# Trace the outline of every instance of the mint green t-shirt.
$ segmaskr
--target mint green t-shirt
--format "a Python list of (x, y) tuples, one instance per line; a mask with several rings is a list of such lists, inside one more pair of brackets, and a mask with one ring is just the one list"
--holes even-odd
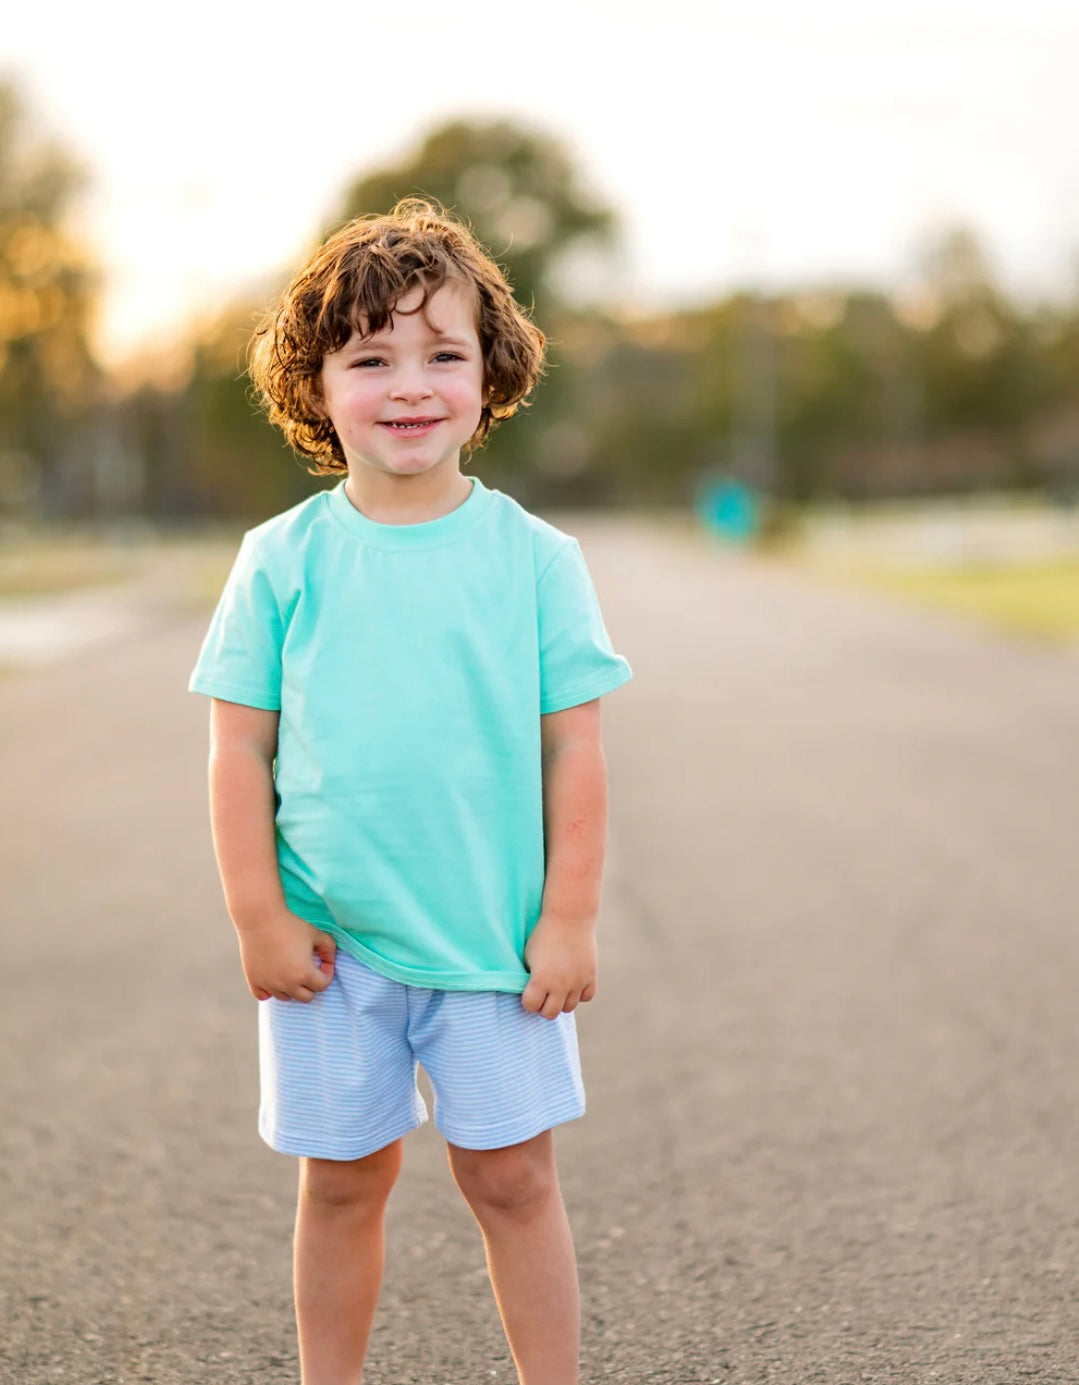
[(456, 510), (429, 522), (407, 525), (377, 523), (354, 509), (340, 483), (246, 533), (188, 685), (195, 692), (280, 713), (275, 767), (277, 852), (285, 899), (294, 912), (333, 935), (342, 948), (387, 977), (436, 989), (522, 991), (527, 983), (523, 947), (540, 914), (544, 874), (540, 717), (607, 694), (632, 677), (627, 661), (614, 653), (578, 542), (472, 477), (473, 491)]

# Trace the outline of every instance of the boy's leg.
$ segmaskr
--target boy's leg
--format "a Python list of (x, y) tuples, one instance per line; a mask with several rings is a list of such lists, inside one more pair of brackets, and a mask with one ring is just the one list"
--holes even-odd
[(497, 1149), (474, 1150), (448, 1144), (451, 1170), (483, 1233), (491, 1282), (521, 1385), (578, 1385), (580, 1317), (577, 1271), (572, 1237), (558, 1182), (552, 1132), (548, 1130), (529, 1141)]
[(403, 1159), (403, 1140), (399, 1139), (366, 1157), (353, 1161), (301, 1158), (294, 1249), (294, 1288), (302, 1385), (359, 1385), (384, 1265), (384, 1211)]

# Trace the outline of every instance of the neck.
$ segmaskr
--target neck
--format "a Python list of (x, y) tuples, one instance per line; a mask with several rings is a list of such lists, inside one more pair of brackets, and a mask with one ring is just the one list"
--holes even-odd
[(345, 486), (345, 494), (354, 508), (374, 522), (388, 524), (413, 524), (427, 522), (441, 517), (458, 508), (472, 493), (472, 481), (458, 470), (442, 475), (428, 473), (421, 476), (392, 476), (365, 469), (363, 473), (351, 468)]

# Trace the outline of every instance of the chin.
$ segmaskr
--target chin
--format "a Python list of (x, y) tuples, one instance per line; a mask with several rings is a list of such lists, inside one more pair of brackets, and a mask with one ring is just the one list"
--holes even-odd
[(416, 475), (430, 472), (437, 468), (441, 459), (434, 461), (422, 460), (418, 459), (412, 463), (406, 462), (390, 463), (389, 468), (393, 474), (402, 475)]

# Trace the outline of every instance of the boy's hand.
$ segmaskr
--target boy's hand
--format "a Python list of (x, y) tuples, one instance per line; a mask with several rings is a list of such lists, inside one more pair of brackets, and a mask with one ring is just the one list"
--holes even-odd
[(243, 969), (250, 990), (257, 1000), (277, 999), (310, 1002), (317, 993), (327, 988), (333, 978), (336, 944), (334, 938), (287, 910), (279, 915), (260, 920), (257, 925), (238, 930)]
[(597, 990), (597, 951), (594, 929), (590, 924), (563, 920), (545, 915), (540, 918), (525, 945), (524, 959), (532, 976), (522, 994), (522, 1007), (553, 1021), (561, 1012), (572, 1012), (579, 1003), (590, 1002)]

